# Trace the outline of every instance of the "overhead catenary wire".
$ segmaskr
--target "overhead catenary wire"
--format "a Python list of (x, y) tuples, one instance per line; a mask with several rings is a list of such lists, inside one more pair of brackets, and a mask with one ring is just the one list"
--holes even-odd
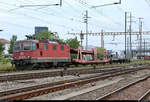
[[(82, 23), (82, 21), (78, 19), (76, 18), (79, 18), (75, 16), (74, 18), (71, 18), (63, 16), (64, 17), (60, 16), (59, 17), (59, 18), (63, 18), (67, 20), (70, 20), (76, 22)], [(99, 23), (98, 25), (97, 23), (98, 19), (95, 23), (90, 22), (91, 25), (89, 26), (94, 26), (98, 28), (99, 27), (100, 27)], [(55, 16), (57, 17), (59, 16), (53, 15), (51, 16)], [(69, 4), (68, 2), (67, 4)], [(50, 7), (49, 9), (51, 9)], [(48, 10), (47, 8), (46, 10)], [(46, 11), (45, 13), (47, 13)], [(64, 1), (64, 3), (65, 3), (65, 2)], [(70, 6), (71, 6), (71, 5), (70, 4)], [(72, 6), (73, 8), (73, 5)], [(62, 10), (62, 9), (61, 8), (61, 10)], [(56, 12), (56, 11), (55, 10), (55, 12)], [(44, 12), (43, 11), (43, 13), (44, 13)], [(60, 13), (59, 12), (59, 14), (60, 14)], [(50, 15), (51, 15), (51, 14), (50, 13)], [(78, 25), (79, 25), (79, 24), (78, 23)], [(102, 27), (103, 26), (101, 26), (101, 27)]]
[[(20, 7), (39, 7), (42, 6), (40, 7), (51, 6), (60, 6), (61, 8), (62, 4), (62, 0), (59, 0), (59, 3), (52, 3), (40, 4), (34, 4), (24, 5), (20, 5)], [(31, 0), (30, 2), (32, 2)]]
[(117, 5), (116, 6), (120, 12), (124, 14), (125, 11), (120, 7)]
[(26, 29), (34, 29), (31, 27), (20, 24), (14, 23), (15, 22), (10, 22), (3, 20), (1, 21), (0, 22), (3, 22), (13, 26), (16, 26), (23, 29), (25, 28)]
[(90, 10), (94, 10), (95, 11), (102, 16), (107, 18), (107, 19), (111, 21), (115, 24), (120, 25), (118, 26), (123, 25), (121, 23), (117, 22), (108, 16), (99, 11), (100, 10), (95, 9), (91, 9), (91, 5), (90, 5), (85, 2), (83, 3), (79, 0), (74, 0), (77, 1)]
[[(97, 17), (93, 16), (92, 15), (92, 20), (93, 18), (97, 21), (93, 22), (93, 19), (92, 22), (88, 22), (91, 24), (88, 26), (92, 25), (98, 27), (96, 26), (101, 27), (103, 27), (96, 23), (100, 21), (96, 19), (95, 18)], [(74, 9), (74, 11), (75, 11), (77, 12), (77, 8), (76, 10), (73, 8), (75, 8), (73, 4), (72, 6), (69, 2), (68, 4), (66, 0), (66, 3)], [(76, 17), (77, 19), (77, 14)], [(78, 13), (79, 13), (79, 12), (78, 11)], [(78, 15), (78, 17), (79, 17), (79, 16)]]
[[(71, 21), (77, 21), (77, 22), (81, 22), (80, 21), (74, 18), (73, 19), (75, 19), (75, 20), (72, 20), (72, 19), (63, 15), (60, 16), (60, 14), (62, 14), (62, 12), (58, 12), (58, 10), (57, 11), (52, 9), (52, 8), (49, 8), (45, 10), (49, 11), (49, 9), (50, 9), (50, 12), (51, 10), (56, 13), (58, 12), (59, 13), (59, 16), (56, 15), (52, 15), (52, 16), (59, 17), (59, 18), (63, 18), (67, 20), (71, 20)], [(74, 10), (75, 8), (73, 8), (67, 1), (63, 0), (63, 2), (70, 6), (70, 7), (72, 7)], [(31, 0), (26, 0), (26, 1), (31, 1)], [(59, 10), (63, 10), (63, 9), (59, 9)], [(34, 9), (37, 10), (37, 8)], [(29, 4), (30, 2), (28, 2)], [(46, 11), (44, 13), (46, 13)], [(48, 12), (47, 14), (49, 14)], [(64, 12), (64, 11), (63, 11)], [(78, 11), (77, 12), (78, 12)], [(50, 14), (51, 15), (51, 14)], [(77, 16), (77, 15), (76, 15)], [(79, 17), (79, 16), (78, 16)]]
[(145, 0), (145, 1), (148, 5), (150, 8), (150, 1), (149, 0)]
[[(59, 15), (58, 17), (56, 14), (49, 13), (43, 10), (39, 10), (39, 12), (42, 12), (40, 13), (45, 14), (57, 17), (63, 19), (73, 21), (78, 22), (82, 22), (76, 19), (74, 19), (72, 20), (71, 18), (60, 15), (62, 16)], [(56, 12), (56, 11), (53, 10), (53, 12), (57, 13)], [(48, 8), (51, 10), (53, 9)], [(36, 11), (36, 9), (33, 10)], [(60, 11), (59, 14), (61, 13)], [(48, 9), (47, 8), (47, 10), (48, 10)]]
[[(95, 15), (92, 14), (92, 21), (88, 23), (90, 23), (89, 27), (90, 26), (92, 25), (98, 28), (101, 27), (105, 28), (107, 27), (105, 27), (103, 26), (97, 23), (97, 22), (101, 22), (101, 20), (98, 20)], [(87, 8), (87, 6), (83, 5), (81, 6), (82, 5), (77, 5), (75, 6), (80, 6), (82, 8), (84, 7), (85, 11)], [(108, 29), (112, 29), (108, 27), (107, 28)], [(91, 6), (88, 6), (89, 9)], [(105, 20), (105, 16), (103, 16), (104, 18)], [(95, 21), (96, 22), (93, 21), (94, 19)], [(74, 0), (77, 1), (79, 0)], [(74, 6), (73, 4), (72, 7)], [(86, 4), (85, 2), (84, 4)], [(95, 24), (94, 25), (94, 23), (95, 23)], [(102, 22), (102, 24), (103, 24), (103, 23)], [(98, 26), (97, 27), (97, 25), (98, 25)]]
[[(63, 16), (59, 17), (60, 18), (64, 18), (64, 19), (73, 21), (81, 23), (81, 21), (76, 19), (78, 17), (74, 18), (73, 18), (61, 17)], [(95, 24), (94, 24), (95, 23), (91, 24), (95, 26), (99, 24), (96, 24), (97, 22), (96, 20)], [(57, 17), (56, 15), (52, 15), (52, 16), (56, 16)], [(44, 12), (42, 13), (46, 13), (48, 12)], [(69, 4), (68, 2), (67, 4)], [(62, 10), (61, 8), (60, 10)], [(61, 14), (60, 12), (59, 14)], [(71, 5), (70, 4), (70, 6), (71, 6)], [(73, 8), (73, 5), (72, 6)], [(49, 7), (49, 9), (50, 9), (50, 8)], [(48, 10), (48, 9), (47, 8), (47, 10)], [(58, 10), (57, 9), (57, 11), (58, 11)]]
[[(95, 27), (100, 28), (101, 27), (101, 28), (106, 28), (106, 26), (104, 27), (104, 26), (98, 24), (97, 22), (99, 22), (99, 20), (97, 20), (95, 16), (92, 16), (92, 21), (91, 22), (89, 22), (90, 25), (89, 26), (93, 25), (92, 26), (95, 26)], [(74, 6), (68, 3), (67, 4), (70, 5), (72, 8), (76, 8)], [(93, 18), (94, 18), (95, 22), (93, 21)], [(74, 11), (77, 11), (77, 10), (74, 10)], [(109, 28), (107, 27), (108, 30)], [(77, 15), (76, 15), (77, 16)], [(77, 17), (76, 18), (77, 18)]]
[[(62, 15), (61, 16), (58, 16), (56, 14), (51, 14), (52, 13), (46, 12), (46, 11), (42, 11), (43, 12), (39, 11), (39, 13), (41, 13), (44, 14), (45, 13), (46, 15), (50, 15), (50, 14), (56, 17), (63, 18), (67, 20), (67, 19), (71, 21), (78, 22), (79, 21), (79, 23), (81, 23), (81, 21), (78, 20), (78, 18), (77, 17), (71, 18), (68, 17), (68, 18), (67, 17), (65, 18), (65, 17), (62, 17)], [(93, 20), (92, 20), (92, 22), (91, 21), (92, 25), (91, 26), (93, 25), (95, 26), (100, 24), (96, 24), (97, 23), (96, 21), (94, 23)], [(92, 19), (94, 18), (96, 20), (100, 22), (101, 21), (96, 19), (97, 17), (93, 16)], [(83, 3), (84, 5), (87, 5), (87, 3)], [(73, 8), (76, 8), (73, 6)], [(63, 26), (66, 26), (66, 25), (63, 25)], [(63, 27), (67, 29), (66, 27)], [(71, 3), (69, 3), (70, 5)], [(99, 13), (101, 13), (100, 11)], [(75, 29), (74, 27), (73, 29)], [(37, 2), (37, 1), (34, 1)], [(50, 9), (50, 8), (47, 8)], [(120, 24), (117, 24), (120, 25)], [(104, 17), (106, 17), (104, 16)], [(25, 1), (25, 0), (24, 0)], [(31, 1), (31, 0), (30, 1)], [(77, 1), (77, 0), (76, 0)], [(79, 0), (78, 1), (79, 1)], [(78, 10), (78, 9), (77, 9)], [(34, 10), (35, 11), (35, 10)], [(57, 10), (58, 11), (58, 10)], [(38, 17), (39, 18), (39, 17)], [(41, 19), (41, 18), (40, 18)], [(49, 22), (50, 23), (50, 22)], [(90, 22), (89, 22), (90, 23)], [(95, 24), (94, 24), (95, 23)], [(113, 24), (113, 23), (112, 23)], [(69, 28), (70, 29), (70, 28)], [(71, 28), (72, 29), (72, 28)], [(79, 30), (79, 29), (78, 30)]]
[[(75, 23), (79, 25), (78, 23), (81, 23), (81, 21), (77, 19), (75, 19), (71, 17), (67, 17), (63, 15), (63, 16), (59, 14), (62, 14), (62, 12), (58, 12), (59, 16), (56, 14), (51, 14), (47, 12), (48, 10), (49, 12), (49, 9), (52, 10), (52, 8), (47, 9), (45, 12), (44, 10), (41, 11), (40, 9), (39, 12), (49, 15), (53, 16), (66, 20), (75, 22), (77, 22)], [(53, 10), (53, 12), (57, 13), (57, 12)], [(70, 29), (73, 30), (73, 29), (74, 28)], [(58, 9), (61, 10), (63, 9)], [(36, 9), (35, 10), (36, 12)], [(58, 11), (58, 10), (57, 9), (57, 11)], [(78, 30), (79, 30), (79, 29), (78, 28)], [(76, 25), (76, 26), (77, 26), (77, 25)]]
[[(31, 15), (27, 15), (27, 14), (21, 14), (21, 13), (17, 13), (18, 15), (22, 15), (34, 19), (34, 20), (39, 20), (45, 23), (52, 24), (52, 25), (55, 25), (60, 27), (63, 27), (63, 28), (73, 29), (73, 28), (70, 27), (67, 27), (66, 25), (54, 24), (54, 23), (52, 24), (52, 22), (45, 20), (38, 17), (32, 16)], [(5, 2), (0, 2), (1, 3), (5, 4), (5, 5), (9, 5), (9, 6), (18, 7), (16, 5), (10, 4), (9, 3), (5, 3)], [(29, 9), (30, 11), (31, 9)], [(28, 8), (25, 8), (28, 9)], [(16, 13), (16, 12), (15, 13)], [(75, 28), (74, 29), (75, 29)]]
[[(63, 0), (65, 4), (66, 3), (69, 7), (70, 5), (71, 9), (73, 9), (76, 13), (77, 14), (79, 14), (80, 10), (76, 9), (72, 4), (68, 3), (68, 1), (67, 0)], [(80, 16), (78, 16), (78, 17), (79, 17)], [(77, 15), (76, 15), (76, 16), (77, 16)]]

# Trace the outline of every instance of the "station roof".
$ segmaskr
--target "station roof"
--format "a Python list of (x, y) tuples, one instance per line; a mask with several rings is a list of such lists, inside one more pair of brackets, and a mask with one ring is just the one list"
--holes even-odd
[(11, 41), (1, 38), (0, 37), (0, 42), (4, 44), (9, 44), (10, 42)]

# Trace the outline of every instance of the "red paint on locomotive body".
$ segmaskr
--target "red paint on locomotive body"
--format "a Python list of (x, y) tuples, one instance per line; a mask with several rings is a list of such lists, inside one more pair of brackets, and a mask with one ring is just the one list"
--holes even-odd
[(53, 41), (42, 42), (38, 40), (21, 40), (23, 41), (19, 41), (15, 42), (14, 46), (13, 57), (13, 62), (16, 66), (16, 64), (20, 64), (24, 63), (22, 64), (37, 63), (43, 63), (43, 62), (47, 63), (51, 63), (56, 62), (54, 63), (61, 62), (69, 62), (71, 61), (70, 54), (70, 47), (67, 45), (63, 43), (60, 43)]
[[(30, 50), (24, 49), (24, 43), (35, 43), (38, 41), (29, 41), (25, 40), (23, 41), (19, 41), (15, 42), (13, 52), (13, 56), (14, 60), (24, 59), (28, 59), (30, 57), (31, 58), (35, 56), (35, 55), (38, 56), (37, 52), (39, 52), (37, 50), (29, 49)], [(32, 45), (29, 46), (32, 47)]]

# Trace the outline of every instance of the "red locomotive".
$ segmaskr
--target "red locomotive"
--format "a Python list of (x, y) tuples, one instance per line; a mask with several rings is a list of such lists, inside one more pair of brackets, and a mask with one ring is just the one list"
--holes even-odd
[(71, 62), (70, 53), (70, 47), (64, 43), (59, 43), (55, 41), (51, 41), (44, 39), (37, 40), (33, 40), (29, 39), (29, 40), (16, 41), (14, 44), (13, 55), (13, 59), (12, 63), (15, 64), (16, 68), (26, 66), (24, 67), (31, 66), (29, 67), (37, 65), (40, 66), (48, 66), (61, 64), (61, 65), (67, 62)]
[[(58, 42), (59, 41), (51, 41), (47, 39), (28, 39), (26, 40), (16, 41), (14, 44), (12, 65), (14, 63), (17, 69), (26, 68), (38, 68), (43, 67), (60, 66), (64, 66), (72, 64), (78, 65), (76, 64), (93, 64), (106, 63), (111, 62), (111, 60), (107, 51), (106, 49), (104, 52), (97, 52), (96, 48), (89, 50), (83, 50), (82, 47), (77, 48), (79, 49), (74, 49), (70, 48), (67, 44)], [(98, 59), (97, 56), (99, 54), (104, 54), (105, 56), (102, 60)], [(74, 52), (77, 56), (77, 58), (76, 59), (72, 59), (71, 56)]]

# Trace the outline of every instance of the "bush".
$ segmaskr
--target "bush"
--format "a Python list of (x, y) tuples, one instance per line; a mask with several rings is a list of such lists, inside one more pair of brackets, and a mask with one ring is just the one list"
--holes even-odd
[(17, 69), (15, 67), (11, 67), (13, 66), (9, 63), (5, 64), (0, 63), (0, 71), (15, 71)]
[(5, 64), (12, 62), (11, 61), (11, 59), (7, 59), (1, 56), (0, 59), (0, 63)]
[(5, 58), (2, 56), (0, 56), (0, 71), (12, 71), (16, 70), (15, 67), (12, 67), (11, 62), (10, 64), (11, 60), (12, 59)]
[(77, 54), (71, 54), (71, 59), (77, 59)]
[(97, 57), (98, 59), (103, 60), (103, 58), (107, 55), (102, 54), (98, 54)]

